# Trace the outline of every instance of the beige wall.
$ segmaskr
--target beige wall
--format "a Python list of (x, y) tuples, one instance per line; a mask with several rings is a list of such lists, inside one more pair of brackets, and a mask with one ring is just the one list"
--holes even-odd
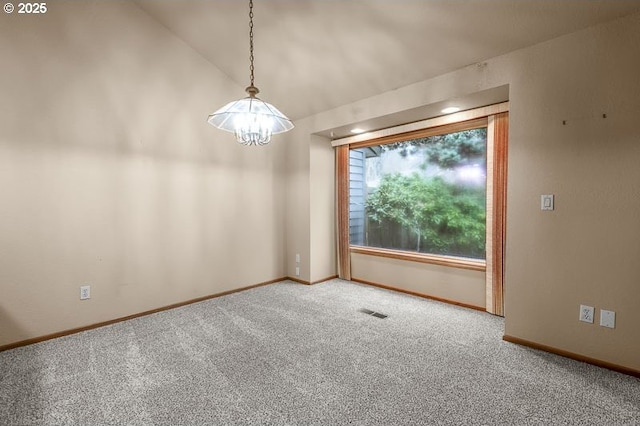
[[(42, 16), (1, 15), (0, 20), (0, 200), (0, 345), (99, 322), (285, 276), (284, 175), (284, 145), (277, 140), (260, 151), (239, 146), (231, 136), (206, 124), (207, 115), (224, 103), (243, 95), (243, 90), (130, 2), (57, 2)], [(92, 299), (79, 301), (79, 286), (91, 284)]]
[(454, 268), (416, 262), (409, 262), (396, 259), (354, 253), (351, 257), (352, 278), (362, 280), (376, 284), (390, 285), (394, 287), (409, 291), (438, 297), (443, 299), (481, 308), (485, 308), (485, 273), (481, 271), (476, 271), (458, 268)]
[[(310, 249), (311, 268), (310, 273), (310, 281), (315, 282), (323, 280), (336, 274), (336, 257), (335, 253), (336, 235), (334, 224), (335, 214), (335, 187), (334, 183), (335, 165), (334, 151), (328, 139), (318, 136), (312, 136), (310, 143)], [(331, 176), (327, 175), (331, 171)]]
[[(309, 283), (323, 280), (336, 275), (334, 216), (335, 212), (334, 199), (334, 153), (329, 140), (310, 133), (311, 123), (309, 119), (296, 120), (296, 126), (292, 131), (282, 135), (287, 147), (286, 159), (288, 166), (288, 172), (286, 202), (287, 243), (286, 252), (286, 275)], [(300, 254), (300, 264), (295, 263), (296, 254)], [(300, 267), (300, 274), (296, 277), (296, 266)]]
[[(640, 133), (637, 126), (640, 113), (640, 57), (640, 14), (539, 45), (513, 57), (507, 234), (506, 291), (506, 334), (640, 370), (640, 271), (637, 260), (640, 256), (640, 226), (637, 219), (640, 208)], [(617, 312), (616, 330), (577, 321), (580, 303)], [(556, 193), (556, 211), (547, 213), (539, 211), (539, 194)]]
[[(295, 121), (294, 129), (282, 135), (283, 144), (286, 148), (287, 173), (285, 203), (286, 210), (285, 214), (286, 228), (286, 275), (303, 281), (310, 282), (310, 272), (311, 268), (310, 255), (310, 182), (309, 178), (310, 142), (309, 128), (304, 121)], [(296, 254), (300, 254), (300, 263), (296, 265), (295, 258)], [(300, 275), (296, 275), (296, 266), (299, 266)]]
[[(640, 270), (637, 266), (640, 255), (640, 226), (637, 218), (640, 211), (640, 133), (637, 126), (640, 113), (640, 15), (636, 14), (604, 25), (594, 27), (448, 74), (332, 110), (307, 119), (311, 133), (394, 113), (506, 84), (510, 86), (510, 128), (506, 268), (506, 311), (505, 334), (640, 371)], [(476, 300), (480, 295), (476, 284), (451, 283), (460, 272), (456, 270), (444, 271), (386, 260), (354, 256), (354, 274), (367, 274), (373, 281), (464, 301)], [(580, 303), (617, 312), (616, 328), (612, 330), (577, 321)], [(309, 174), (312, 187), (332, 186), (333, 169), (326, 165), (324, 174), (320, 173), (321, 164), (312, 157)], [(540, 212), (540, 194), (556, 194), (556, 211)], [(330, 231), (326, 222), (319, 223), (305, 218), (299, 219), (312, 227), (311, 235)]]

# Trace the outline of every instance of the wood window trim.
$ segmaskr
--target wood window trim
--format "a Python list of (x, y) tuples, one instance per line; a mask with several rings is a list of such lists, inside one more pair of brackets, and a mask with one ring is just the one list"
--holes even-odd
[(338, 244), (337, 251), (337, 257), (338, 275), (340, 279), (351, 280), (351, 271), (349, 247), (349, 148), (348, 144), (336, 147), (336, 208), (337, 240)]
[(350, 253), (354, 253), (417, 262), (477, 271), (486, 271), (486, 261), (479, 259), (474, 259), (459, 257), (431, 254), (379, 248), (351, 245), (350, 248)]
[(391, 135), (349, 144), (349, 149), (355, 149), (373, 146), (384, 145), (399, 142), (409, 141), (415, 139), (441, 135), (486, 127), (488, 126), (488, 117), (481, 117), (475, 119), (422, 129), (412, 131), (405, 133)]
[(492, 261), (486, 277), (486, 301), (487, 311), (495, 315), (504, 316), (504, 266), (506, 234), (506, 211), (508, 156), (509, 111), (505, 111), (491, 116), (489, 122), (489, 129), (493, 143), (492, 152), (493, 156), (492, 160), (491, 205), (492, 209), (491, 216), (491, 232), (488, 236), (487, 254), (491, 251), (488, 257)]

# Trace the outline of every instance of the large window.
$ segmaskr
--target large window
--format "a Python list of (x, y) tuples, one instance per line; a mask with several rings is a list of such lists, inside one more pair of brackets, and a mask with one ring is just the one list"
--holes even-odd
[(349, 232), (351, 245), (478, 259), (485, 259), (486, 213), (486, 175), (487, 129), (486, 125), (477, 128), (350, 149)]
[(338, 275), (344, 279), (359, 279), (351, 276), (351, 255), (382, 257), (486, 272), (486, 311), (499, 315), (503, 314), (503, 292), (508, 136), (508, 103), (506, 102), (332, 141), (336, 151), (336, 211)]
[(336, 149), (336, 216), (338, 275), (344, 279), (359, 279), (351, 276), (351, 255), (385, 257), (411, 262), (419, 262), (486, 272), (486, 310), (500, 316), (503, 312), (504, 244), (506, 231), (507, 159), (509, 124), (509, 103), (505, 102), (360, 135), (335, 140), (331, 143)]

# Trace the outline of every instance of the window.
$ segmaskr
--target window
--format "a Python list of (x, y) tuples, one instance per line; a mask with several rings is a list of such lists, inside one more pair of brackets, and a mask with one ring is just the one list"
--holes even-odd
[(501, 316), (503, 311), (504, 244), (505, 232), (509, 104), (505, 102), (458, 113), (332, 141), (336, 151), (336, 214), (338, 275), (344, 279), (351, 280), (351, 254), (383, 257), (486, 272), (487, 311)]
[(350, 150), (349, 232), (351, 245), (478, 259), (485, 259), (486, 213), (486, 161), (487, 129), (484, 123), (482, 127), (454, 132), (402, 140)]

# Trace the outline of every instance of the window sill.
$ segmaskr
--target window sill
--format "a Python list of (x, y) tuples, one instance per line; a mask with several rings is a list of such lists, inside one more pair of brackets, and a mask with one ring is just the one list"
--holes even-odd
[(359, 246), (351, 246), (350, 247), (350, 252), (360, 254), (383, 257), (402, 260), (418, 262), (437, 265), (479, 271), (486, 271), (486, 261), (482, 260), (458, 257), (449, 256), (407, 252), (403, 251)]

